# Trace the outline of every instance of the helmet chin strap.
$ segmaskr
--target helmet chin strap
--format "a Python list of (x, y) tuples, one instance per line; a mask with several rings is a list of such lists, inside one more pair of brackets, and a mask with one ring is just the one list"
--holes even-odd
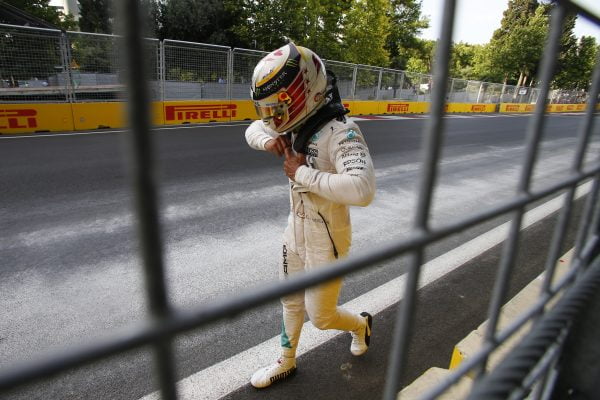
[(343, 106), (337, 85), (337, 78), (333, 72), (327, 70), (328, 89), (326, 93), (323, 105), (299, 127), (294, 130), (297, 134), (293, 144), (293, 149), (297, 152), (306, 154), (309, 138), (326, 124), (334, 118), (340, 121), (345, 121), (345, 115), (350, 111)]

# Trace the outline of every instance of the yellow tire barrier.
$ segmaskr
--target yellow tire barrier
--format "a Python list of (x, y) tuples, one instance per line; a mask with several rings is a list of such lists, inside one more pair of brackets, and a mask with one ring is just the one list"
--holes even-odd
[[(501, 103), (499, 111), (502, 113), (532, 113), (535, 109), (535, 104)], [(550, 104), (546, 106), (546, 111), (550, 113), (571, 112), (581, 112), (585, 111), (587, 104)], [(597, 105), (596, 110), (600, 110), (600, 105)]]
[(473, 103), (447, 103), (445, 111), (449, 113), (491, 113), (496, 112), (497, 108), (497, 104)]
[(74, 130), (73, 118), (71, 104), (0, 104), (0, 133), (19, 133), (42, 132), (47, 132), (70, 131)]
[[(105, 128), (122, 128), (126, 126), (125, 102), (90, 102), (86, 103), (34, 104), (30, 103), (20, 104), (0, 104), (0, 134), (44, 132), (56, 132), (98, 129)], [(214, 100), (152, 102), (151, 106), (152, 122), (155, 126), (250, 120), (258, 118), (251, 100), (230, 101)], [(350, 110), (350, 115), (420, 114), (429, 112), (430, 102), (392, 101), (371, 101), (343, 100), (344, 105)], [(493, 104), (463, 103), (447, 103), (445, 111), (449, 113), (529, 113), (534, 111), (535, 105), (511, 103)], [(547, 112), (581, 112), (585, 110), (586, 104), (552, 104), (547, 106)], [(600, 103), (596, 109), (600, 110)]]

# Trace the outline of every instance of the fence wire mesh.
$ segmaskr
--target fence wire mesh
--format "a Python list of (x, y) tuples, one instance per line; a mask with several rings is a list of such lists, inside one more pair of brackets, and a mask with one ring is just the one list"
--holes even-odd
[[(399, 389), (397, 384), (405, 363), (405, 353), (410, 340), (412, 319), (417, 310), (415, 299), (424, 252), (429, 245), (463, 230), (508, 213), (512, 215), (511, 228), (506, 240), (493, 300), (490, 304), (490, 320), (496, 319), (505, 296), (504, 287), (508, 282), (520, 237), (520, 227), (525, 207), (532, 203), (567, 190), (572, 196), (566, 196), (562, 213), (568, 213), (573, 201), (572, 193), (578, 185), (591, 180), (593, 188), (581, 220), (575, 260), (567, 279), (554, 290), (568, 290), (566, 300), (597, 289), (600, 266), (597, 254), (600, 239), (597, 194), (600, 178), (597, 154), (592, 164), (583, 168), (581, 162), (588, 149), (600, 87), (600, 59), (597, 65), (586, 113), (579, 134), (578, 147), (570, 174), (549, 187), (533, 190), (530, 186), (543, 131), (545, 105), (553, 96), (549, 89), (566, 5), (580, 12), (579, 7), (566, 0), (561, 1), (553, 13), (551, 36), (541, 69), (543, 85), (537, 92), (479, 82), (450, 79), (447, 74), (455, 1), (446, 0), (435, 76), (388, 71), (329, 61), (326, 65), (337, 73), (344, 99), (388, 95), (404, 98), (432, 101), (432, 113), (423, 132), (423, 154), (419, 199), (415, 215), (414, 231), (406, 238), (392, 242), (357, 258), (348, 258), (326, 268), (258, 290), (246, 292), (217, 303), (205, 304), (190, 312), (173, 311), (163, 304), (154, 305), (155, 315), (161, 323), (149, 322), (121, 336), (72, 350), (53, 359), (14, 368), (0, 374), (0, 392), (8, 389), (147, 344), (152, 344), (163, 357), (157, 358), (156, 369), (163, 372), (160, 383), (164, 398), (176, 398), (173, 369), (169, 362), (173, 353), (167, 344), (178, 334), (232, 315), (291, 293), (408, 253), (412, 258), (402, 309), (399, 309), (395, 339), (384, 397), (388, 400), (395, 399)], [(498, 205), (444, 226), (429, 227), (429, 213), (439, 165), (444, 130), (443, 117), (444, 103), (448, 97), (470, 101), (484, 101), (495, 96), (532, 102), (535, 96), (538, 106), (529, 126), (521, 173), (514, 197)], [(556, 315), (550, 310), (516, 350), (516, 354), (508, 363), (521, 356), (531, 357), (528, 346), (536, 348), (535, 360), (529, 359), (527, 368), (507, 367), (485, 372), (488, 355), (517, 329), (513, 327), (498, 333), (494, 320), (488, 326), (488, 336), (481, 353), (462, 365), (450, 378), (424, 397), (434, 399), (472, 369), (479, 370), (481, 379), (473, 394), (477, 399), (496, 398), (498, 387), (505, 396), (520, 398), (528, 395), (527, 389), (537, 384), (544, 385), (552, 381), (543, 379), (553, 366), (556, 358), (547, 363), (545, 355), (556, 350), (560, 344), (544, 335), (543, 347), (535, 338)], [(178, 73), (191, 74), (189, 80), (175, 79), (173, 82), (218, 83), (223, 70), (230, 85), (229, 96), (239, 95), (246, 99), (253, 66), (265, 53), (235, 49), (224, 70), (216, 67), (207, 74), (181, 61), (175, 48), (188, 46), (173, 43), (173, 61), (167, 61), (167, 48), (159, 65), (165, 67), (154, 75), (168, 81), (169, 64), (179, 69)], [(143, 64), (139, 50), (129, 56), (128, 66), (131, 77), (128, 86), (136, 103), (131, 112), (132, 128), (138, 141), (132, 153), (139, 171), (148, 171), (152, 166), (147, 145), (149, 127), (143, 77), (135, 73)], [(141, 210), (140, 217), (147, 231), (158, 233), (156, 198), (152, 188), (138, 185), (136, 189)], [(155, 302), (162, 296), (159, 289), (164, 286), (164, 277), (153, 262), (161, 258), (159, 245), (145, 247), (152, 256), (146, 259), (146, 274), (149, 282), (148, 297)], [(540, 315), (552, 296), (542, 293), (539, 300), (515, 326), (520, 326)], [(192, 50), (211, 57), (227, 57), (227, 51), (203, 50), (192, 46)], [(587, 278), (572, 286), (575, 276), (585, 277), (593, 276), (595, 286), (590, 289)], [(130, 32), (129, 46), (136, 49), (142, 41)], [(46, 67), (36, 71), (40, 78), (52, 76)], [(126, 15), (134, 27), (138, 10)], [(555, 237), (560, 239), (564, 225), (556, 224)], [(92, 63), (95, 73), (112, 74)], [(550, 247), (551, 256), (561, 240), (557, 238)], [(46, 53), (50, 61), (55, 60), (56, 50)], [(151, 177), (142, 175), (141, 183), (151, 183)], [(569, 316), (561, 331), (568, 328)], [(127, 0), (128, 4), (138, 4), (136, 0)], [(596, 16), (593, 21), (600, 25), (600, 18)], [(15, 69), (12, 74), (18, 80), (19, 75)], [(445, 84), (453, 88), (449, 94)], [(73, 83), (67, 79), (66, 88)], [(66, 59), (59, 50), (60, 59)]]
[(340, 95), (343, 99), (354, 99), (355, 95), (356, 69), (356, 65), (330, 60), (324, 60), (325, 66), (335, 74), (337, 78), (337, 84)]
[[(20, 27), (0, 24), (0, 102), (112, 101), (123, 100), (124, 85), (120, 63), (123, 58), (118, 49), (119, 36)], [(206, 44), (169, 40), (144, 39), (146, 59), (149, 65), (152, 98), (156, 100), (247, 99), (253, 67), (267, 52)], [(325, 60), (326, 66), (338, 76), (338, 85), (342, 98), (349, 100), (391, 100), (430, 101), (432, 75), (341, 62), (333, 60)], [(522, 87), (460, 79), (451, 79), (446, 97), (448, 102), (499, 103), (535, 103), (539, 89), (527, 86)], [(552, 90), (548, 102), (568, 104), (586, 102), (587, 94), (583, 91)]]
[(164, 62), (164, 100), (207, 99), (228, 99), (228, 62), (230, 55), (230, 48), (223, 46), (212, 46), (196, 43), (192, 43), (168, 40), (163, 40)]
[(109, 35), (103, 35), (69, 32), (67, 36), (70, 46), (70, 59), (69, 66), (70, 74), (65, 74), (62, 78), (62, 84), (66, 86), (70, 78), (73, 90), (73, 96), (76, 101), (88, 101), (119, 100), (123, 99), (124, 84), (122, 76), (122, 68), (118, 47), (118, 37)]
[(60, 31), (25, 28), (6, 25), (0, 25), (0, 102), (63, 102), (68, 100), (67, 88), (68, 70), (66, 63), (66, 47), (64, 37)]
[(250, 89), (252, 76), (254, 68), (260, 60), (262, 58), (267, 54), (267, 52), (244, 49), (235, 48), (232, 52), (231, 72), (230, 73), (231, 87), (230, 91), (231, 95), (231, 99), (248, 99), (250, 96)]

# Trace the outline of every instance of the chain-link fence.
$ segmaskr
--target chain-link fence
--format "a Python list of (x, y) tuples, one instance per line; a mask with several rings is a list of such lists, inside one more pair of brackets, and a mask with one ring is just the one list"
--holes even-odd
[[(118, 61), (124, 58), (117, 52), (119, 36), (43, 29), (0, 24), (0, 102), (47, 102), (110, 101), (123, 99), (122, 69)], [(206, 44), (169, 40), (144, 39), (146, 58), (149, 63), (151, 89), (154, 100), (248, 99), (253, 68), (267, 52)], [(326, 60), (325, 66), (336, 74), (341, 97), (347, 100), (386, 100), (431, 101), (432, 75)], [(445, 100), (458, 103), (536, 103), (539, 89), (525, 86), (519, 87), (494, 83), (450, 78)], [(588, 99), (585, 91), (550, 91), (549, 102), (566, 104), (583, 103)]]
[(67, 81), (68, 69), (66, 63), (68, 59), (65, 36), (58, 30), (38, 29), (1, 25), (0, 30), (0, 101), (5, 102), (47, 102), (68, 101)]
[[(391, 335), (383, 400), (395, 400), (408, 367), (408, 356), (419, 308), (417, 297), (427, 253), (431, 246), (457, 233), (505, 215), (510, 217), (490, 299), (482, 347), (428, 392), (420, 394), (422, 399), (450, 398), (449, 388), (471, 372), (475, 376), (467, 399), (547, 399), (551, 397), (557, 375), (566, 373), (561, 354), (565, 336), (571, 331), (578, 313), (589, 305), (591, 296), (600, 288), (600, 165), (595, 156), (589, 166), (584, 163), (586, 154), (592, 154), (591, 138), (595, 130), (594, 117), (600, 91), (600, 56), (596, 63), (593, 81), (584, 116), (580, 119), (571, 162), (562, 166), (562, 171), (551, 184), (539, 188), (533, 183), (536, 161), (543, 150), (545, 105), (554, 94), (549, 90), (558, 57), (560, 39), (568, 12), (582, 13), (600, 27), (600, 18), (568, 0), (560, 0), (552, 11), (550, 35), (540, 67), (542, 85), (537, 93), (502, 87), (499, 96), (523, 100), (537, 98), (537, 105), (528, 125), (524, 149), (513, 196), (479, 212), (467, 211), (455, 221), (441, 225), (432, 224), (431, 217), (437, 181), (441, 172), (443, 143), (445, 134), (444, 105), (448, 97), (447, 85), (456, 0), (445, 0), (434, 77), (404, 73), (399, 78), (377, 69), (359, 74), (356, 66), (337, 64), (345, 96), (368, 95), (369, 82), (377, 75), (378, 97), (384, 84), (391, 88), (386, 93), (396, 91), (395, 95), (431, 99), (431, 115), (424, 126), (419, 185), (411, 229), (405, 237), (392, 238), (381, 246), (279, 283), (246, 291), (184, 310), (170, 304), (166, 286), (156, 181), (152, 172), (155, 166), (149, 123), (149, 107), (143, 71), (148, 68), (141, 50), (144, 42), (139, 36), (140, 11), (136, 0), (126, 0), (127, 57), (128, 91), (132, 93), (129, 114), (131, 123), (130, 148), (131, 167), (149, 313), (144, 321), (110, 337), (67, 349), (51, 357), (37, 359), (0, 371), (0, 394), (36, 381), (135, 349), (150, 345), (154, 352), (154, 365), (162, 399), (178, 399), (173, 341), (193, 329), (235, 316), (281, 297), (371, 267), (400, 256), (409, 256), (409, 266), (403, 286), (403, 300), (396, 308), (395, 327)], [(521, 227), (528, 207), (551, 196), (561, 194), (562, 203), (547, 250), (543, 289), (524, 312), (506, 328), (499, 325), (503, 303), (507, 300), (509, 285), (516, 274), (517, 253), (522, 243)], [(587, 182), (591, 185), (582, 215), (578, 222), (572, 262), (566, 275), (554, 286), (555, 268), (574, 209), (576, 188)], [(485, 98), (487, 92), (498, 93), (498, 88), (471, 81), (455, 81), (455, 92), (466, 99)], [(488, 370), (490, 355), (528, 323), (531, 329), (499, 364)], [(229, 81), (240, 80), (239, 85), (247, 85), (252, 64), (260, 54), (240, 51), (238, 75), (234, 76), (231, 66)], [(32, 74), (13, 69), (11, 83)], [(49, 78), (52, 74), (44, 67), (34, 71), (38, 79)], [(48, 61), (55, 60), (55, 48), (49, 45)], [(349, 91), (345, 85), (350, 75), (352, 84)]]
[(205, 99), (229, 99), (228, 80), (229, 61), (231, 54), (229, 47), (177, 41), (163, 40), (164, 69), (163, 96), (164, 100)]
[(254, 68), (261, 58), (265, 56), (268, 52), (236, 48), (232, 50), (232, 59), (230, 71), (230, 91), (231, 99), (249, 99), (251, 81)]

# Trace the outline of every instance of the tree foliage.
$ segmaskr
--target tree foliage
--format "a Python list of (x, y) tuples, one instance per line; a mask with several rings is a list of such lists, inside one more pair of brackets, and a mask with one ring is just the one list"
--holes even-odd
[(51, 24), (61, 29), (68, 30), (76, 29), (77, 23), (71, 14), (65, 15), (54, 7), (49, 5), (50, 0), (4, 0), (4, 2), (26, 12)]
[(474, 69), (476, 57), (481, 50), (482, 46), (480, 45), (475, 45), (461, 42), (459, 43), (453, 44), (451, 51), (450, 76), (457, 78), (468, 79), (473, 79), (475, 74)]
[(436, 42), (432, 40), (418, 40), (410, 52), (411, 54), (406, 64), (406, 70), (409, 72), (414, 72), (428, 74), (432, 72), (436, 45)]
[(560, 61), (559, 67), (554, 79), (553, 86), (557, 88), (575, 90), (587, 90), (591, 84), (593, 70), (599, 51), (595, 38), (590, 36), (582, 36), (578, 42), (575, 37), (575, 42), (573, 47), (569, 47), (567, 51)]
[(80, 8), (80, 17), (79, 24), (81, 31), (86, 32), (99, 33), (103, 33), (107, 34), (112, 33), (112, 0), (78, 0)]
[(490, 59), (491, 76), (502, 76), (505, 83), (514, 83), (521, 84), (526, 77), (531, 77), (536, 70), (541, 58), (543, 47), (548, 31), (548, 7), (538, 5), (536, 0), (511, 0), (502, 20), (500, 29), (496, 30), (489, 44), (487, 55)]
[[(289, 40), (313, 50), (324, 59), (395, 68), (420, 73), (431, 73), (433, 68), (435, 41), (419, 39), (420, 32), (429, 26), (429, 20), (421, 15), (421, 0), (154, 0), (140, 0), (148, 22), (148, 35), (164, 39), (171, 39), (223, 45), (269, 51), (281, 46)], [(510, 0), (499, 25), (488, 44), (453, 43), (450, 64), (450, 77), (472, 79), (521, 85), (532, 84), (539, 65), (548, 30), (548, 16), (555, 2), (544, 0)], [(597, 41), (590, 37), (577, 38), (573, 33), (576, 17), (568, 14), (563, 29), (556, 75), (552, 85), (557, 88), (582, 89), (589, 86), (592, 67), (598, 51)], [(79, 0), (81, 13), (80, 26), (82, 31), (100, 33), (115, 32), (112, 22), (114, 0)], [(5, 0), (10, 4), (60, 27), (74, 27), (72, 17), (62, 15), (49, 5), (49, 0)], [(84, 43), (78, 43), (76, 51), (79, 60), (102, 58)]]
[(226, 6), (229, 3), (218, 0), (204, 0), (200, 2), (193, 0), (169, 0), (159, 3), (159, 10), (160, 14), (159, 33), (160, 38), (225, 45), (238, 45), (232, 40), (230, 31), (233, 24), (234, 8)]
[(416, 56), (415, 51), (422, 48), (422, 40), (418, 38), (422, 30), (429, 27), (429, 21), (421, 15), (421, 0), (391, 0), (389, 12), (390, 27), (390, 31), (386, 41), (385, 48), (389, 53), (390, 61), (390, 67), (400, 69), (406, 69), (409, 58)]
[(539, 5), (537, 0), (509, 0), (507, 9), (503, 13), (503, 17), (501, 21), (501, 26), (494, 33), (492, 37), (492, 41), (499, 41), (512, 32), (515, 27), (526, 25), (535, 12)]
[(345, 61), (380, 66), (385, 66), (389, 65), (389, 52), (385, 49), (386, 39), (390, 30), (389, 9), (389, 1), (383, 0), (355, 0), (353, 7), (349, 10), (343, 34), (345, 51)]
[(344, 61), (385, 66), (389, 65), (389, 56), (385, 46), (387, 37), (391, 28), (390, 21), (390, 0), (354, 0), (341, 2), (333, 0), (229, 0), (228, 5), (242, 11), (232, 29), (240, 42), (247, 43), (250, 48), (268, 51), (281, 46), (289, 40), (312, 49), (323, 58)]
[(246, 0), (230, 0), (231, 6), (235, 5), (241, 12), (241, 17), (232, 28), (233, 32), (239, 37), (242, 42), (249, 44), (249, 48), (268, 51), (281, 46), (287, 42), (286, 37), (302, 44), (305, 38), (306, 25), (310, 22), (314, 22), (315, 16), (307, 6), (307, 2), (296, 0), (266, 0), (262, 1)]

